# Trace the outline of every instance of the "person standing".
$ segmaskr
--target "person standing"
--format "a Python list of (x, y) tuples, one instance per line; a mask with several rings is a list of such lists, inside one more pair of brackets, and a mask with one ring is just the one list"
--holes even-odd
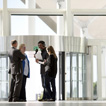
[(10, 68), (11, 78), (11, 82), (9, 96), (9, 102), (13, 102), (12, 101), (14, 102), (19, 101), (21, 88), (22, 84), (22, 75), (23, 77), (22, 73), (23, 73), (22, 65), (21, 61), (25, 59), (24, 53), (23, 55), (20, 51), (21, 50), (16, 49), (18, 44), (16, 40), (12, 40), (14, 41), (11, 41), (11, 45), (12, 45), (11, 49), (8, 54), (10, 61)]
[[(42, 60), (36, 59), (37, 64), (39, 61), (43, 61), (42, 62), (47, 59), (49, 55), (48, 54), (46, 50), (45, 42), (43, 41), (39, 41), (38, 44), (39, 49), (40, 47), (41, 52)], [(45, 84), (45, 65), (41, 64), (40, 69), (41, 76), (42, 86), (44, 89), (43, 94), (43, 98), (38, 101), (46, 101), (44, 100), (48, 97), (46, 97)]]
[[(55, 101), (56, 99), (56, 89), (55, 80), (57, 72), (57, 58), (54, 48), (51, 46), (50, 45), (47, 49), (47, 51), (49, 55), (48, 59), (44, 61), (44, 65), (46, 65), (45, 68), (45, 74), (46, 72), (45, 77), (45, 86), (47, 93), (45, 94), (47, 94), (49, 98), (47, 99), (50, 101)], [(51, 84), (51, 88), (50, 89), (49, 84)]]
[(22, 61), (23, 71), (23, 77), (21, 91), (20, 96), (20, 100), (25, 102), (26, 100), (26, 88), (25, 90), (27, 78), (30, 78), (30, 69), (29, 60), (26, 54), (25, 55), (26, 48), (25, 44), (21, 44), (19, 47), (19, 49), (23, 54), (24, 52), (25, 58), (26, 56), (25, 60)]

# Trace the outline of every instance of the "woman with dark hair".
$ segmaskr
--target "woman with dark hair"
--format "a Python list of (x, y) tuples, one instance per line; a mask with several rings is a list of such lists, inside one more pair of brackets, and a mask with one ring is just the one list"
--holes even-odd
[[(54, 48), (51, 46), (50, 45), (47, 49), (47, 51), (49, 55), (48, 59), (44, 61), (44, 65), (46, 65), (45, 68), (45, 81), (46, 91), (47, 97), (50, 97), (48, 98), (47, 99), (47, 100), (54, 101), (56, 100), (56, 89), (55, 80), (57, 72), (57, 58)], [(51, 89), (49, 86), (51, 83)]]

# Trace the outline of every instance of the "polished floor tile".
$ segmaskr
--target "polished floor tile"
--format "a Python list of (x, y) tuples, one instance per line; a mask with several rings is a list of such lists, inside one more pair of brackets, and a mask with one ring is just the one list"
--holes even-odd
[(16, 103), (18, 102), (14, 103), (2, 102), (0, 102), (0, 106), (106, 106), (106, 101), (58, 101), (54, 102), (32, 102), (20, 103), (22, 102)]

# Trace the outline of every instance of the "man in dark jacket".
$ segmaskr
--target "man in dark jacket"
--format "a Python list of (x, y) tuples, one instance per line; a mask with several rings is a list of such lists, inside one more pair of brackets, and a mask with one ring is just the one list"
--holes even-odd
[[(40, 60), (36, 59), (37, 64), (38, 62), (39, 61), (43, 61), (47, 59), (49, 55), (48, 54), (46, 50), (45, 43), (44, 41), (40, 41), (39, 40), (38, 45), (41, 51), (42, 59), (43, 60)], [(42, 101), (46, 99), (45, 85), (45, 65), (41, 64), (40, 71), (41, 75), (42, 85), (44, 89), (43, 94), (43, 98), (39, 101)]]
[(22, 79), (23, 73), (22, 75), (23, 71), (21, 61), (26, 58), (25, 57), (20, 51), (21, 50), (16, 49), (17, 47), (17, 42), (18, 41), (14, 40), (11, 42), (12, 46), (11, 49), (8, 54), (9, 55), (10, 63), (10, 67), (11, 79), (11, 83), (9, 95), (9, 102), (13, 102), (12, 101), (14, 102), (19, 101), (21, 87), (22, 85)]

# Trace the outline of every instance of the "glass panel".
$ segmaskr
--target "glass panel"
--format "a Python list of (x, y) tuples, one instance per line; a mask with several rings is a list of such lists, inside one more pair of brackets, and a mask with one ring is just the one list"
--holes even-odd
[(2, 71), (2, 81), (8, 81), (9, 80), (8, 75), (8, 71)]
[(10, 8), (28, 8), (28, 1), (27, 3), (28, 0), (25, 1), (27, 2), (24, 3), (25, 0), (11, 0), (7, 0), (7, 7)]
[(2, 99), (7, 99), (8, 97), (8, 83), (2, 83), (2, 87), (1, 92)]
[(0, 82), (0, 100), (1, 98), (1, 80)]
[(43, 9), (59, 9), (60, 8), (64, 9), (65, 7), (65, 2), (64, 1), (60, 1), (60, 0), (59, 1), (55, 0), (7, 0), (8, 2), (7, 1), (8, 5), (8, 8), (27, 8), (25, 9), (30, 8)]
[(0, 53), (0, 100), (7, 100), (8, 96), (9, 86), (9, 81), (8, 68), (8, 59), (6, 54), (2, 55)]
[(2, 34), (2, 22), (1, 11), (0, 14), (0, 37)]
[(68, 83), (68, 80), (65, 84), (66, 87), (66, 91), (67, 99), (70, 99), (70, 80)]
[(83, 85), (82, 81), (79, 81), (79, 98), (83, 98), (83, 91), (82, 93), (83, 89)]
[(3, 8), (3, 0), (0, 0), (0, 8)]
[[(64, 26), (63, 16), (18, 16), (12, 15), (11, 18), (11, 34), (12, 36), (17, 35), (58, 35), (56, 34), (60, 35), (64, 35), (64, 27), (62, 27), (60, 26)], [(59, 18), (61, 18), (61, 23), (59, 23)]]
[(105, 7), (106, 3), (106, 0), (101, 0), (103, 1), (99, 0), (71, 0), (71, 4), (70, 4), (72, 9), (105, 9), (106, 5)]
[(77, 81), (73, 81), (72, 84), (72, 97), (77, 98)]
[(70, 88), (71, 90), (70, 82), (71, 84), (70, 79), (71, 79), (70, 72), (71, 71), (70, 68), (70, 53), (67, 53), (66, 56), (66, 62), (67, 64), (66, 65), (67, 69), (66, 70), (65, 83), (66, 95), (67, 97), (65, 98), (70, 99)]
[(94, 99), (97, 99), (97, 55), (93, 55), (93, 93)]

